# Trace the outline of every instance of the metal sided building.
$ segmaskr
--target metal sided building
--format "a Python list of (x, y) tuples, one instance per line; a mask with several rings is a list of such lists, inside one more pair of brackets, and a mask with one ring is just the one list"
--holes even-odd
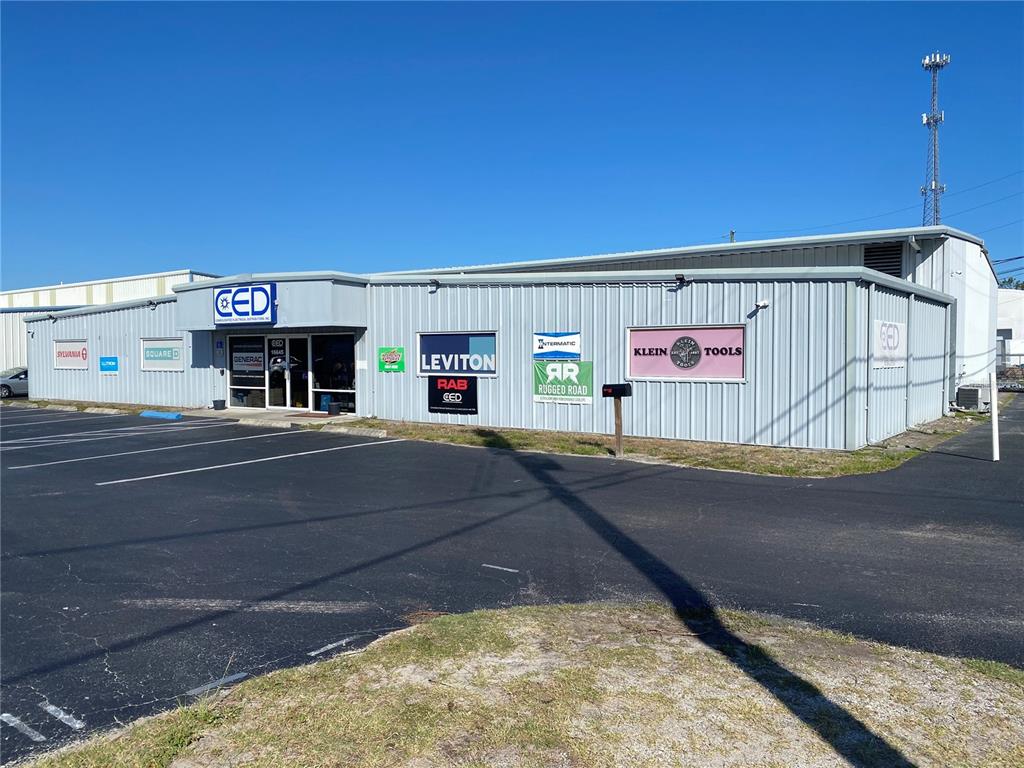
[(598, 433), (612, 432), (612, 408), (599, 396), (602, 383), (631, 382), (634, 395), (624, 401), (625, 433), (638, 436), (815, 448), (854, 449), (941, 416), (965, 376), (982, 376), (994, 363), (995, 279), (980, 240), (944, 226), (401, 273), (357, 275), (339, 272), (248, 274), (177, 286), (173, 297), (50, 313), (28, 320), (32, 397), (195, 407), (226, 401), (227, 407), (313, 411), (336, 409), (386, 419)]

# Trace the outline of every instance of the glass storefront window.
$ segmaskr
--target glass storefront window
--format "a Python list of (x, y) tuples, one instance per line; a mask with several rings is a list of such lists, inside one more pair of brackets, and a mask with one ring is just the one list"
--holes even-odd
[(355, 375), (354, 336), (350, 334), (338, 334), (336, 335), (313, 335), (312, 341), (313, 409), (317, 411), (327, 411), (330, 403), (341, 403), (342, 411), (355, 413)]
[(265, 369), (264, 339), (261, 335), (250, 337), (229, 337), (229, 407), (243, 407), (264, 408), (266, 404), (264, 367)]
[(230, 399), (227, 405), (230, 407), (241, 407), (262, 408), (266, 408), (265, 388), (261, 386), (260, 388), (256, 389), (233, 387), (230, 390)]

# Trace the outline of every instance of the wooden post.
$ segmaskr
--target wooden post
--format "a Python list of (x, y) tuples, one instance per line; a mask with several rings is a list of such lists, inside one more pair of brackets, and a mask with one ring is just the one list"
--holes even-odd
[(622, 397), (614, 397), (614, 404), (615, 432), (615, 455), (618, 459), (623, 456), (622, 437)]

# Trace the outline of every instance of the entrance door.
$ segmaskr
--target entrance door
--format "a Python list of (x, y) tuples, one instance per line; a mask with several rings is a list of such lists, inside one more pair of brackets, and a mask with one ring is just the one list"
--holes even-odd
[(267, 402), (268, 407), (309, 409), (309, 341), (307, 336), (267, 336), (268, 397)]

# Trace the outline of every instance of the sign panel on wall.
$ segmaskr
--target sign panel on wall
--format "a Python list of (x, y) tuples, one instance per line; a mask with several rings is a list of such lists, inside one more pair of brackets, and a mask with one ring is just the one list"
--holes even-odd
[(76, 369), (81, 370), (88, 369), (89, 356), (87, 340), (54, 340), (54, 369)]
[(905, 367), (907, 359), (907, 332), (905, 323), (875, 320), (873, 324), (873, 368)]
[(117, 375), (119, 372), (119, 358), (116, 356), (99, 356), (99, 370), (102, 375)]
[(184, 340), (180, 338), (141, 339), (142, 355), (142, 370), (184, 371)]
[(378, 347), (378, 372), (399, 372), (404, 373), (406, 369), (405, 364), (405, 351), (404, 347), (397, 346), (395, 347)]
[(581, 356), (581, 332), (562, 332), (540, 333), (534, 332), (533, 337), (533, 356), (535, 360), (579, 360)]
[(232, 350), (231, 359), (231, 370), (235, 371), (256, 372), (262, 372), (264, 369), (264, 355), (263, 351), (248, 351)]
[(462, 376), (458, 377), (450, 376), (429, 376), (428, 381), (428, 411), (432, 413), (450, 413), (474, 415), (478, 414), (477, 379), (473, 377)]
[(534, 363), (533, 380), (533, 398), (534, 402), (591, 404), (593, 395), (593, 363), (581, 361), (539, 361)]
[(686, 326), (627, 329), (627, 379), (744, 381), (744, 325), (725, 326)]
[(277, 296), (275, 283), (259, 284), (227, 287), (213, 290), (213, 304), (215, 324), (219, 325), (234, 324), (248, 324), (277, 323)]
[(419, 333), (418, 338), (417, 371), (418, 375), (431, 375), (450, 374), (472, 376), (496, 376), (496, 334), (492, 332), (475, 332), (473, 333)]

